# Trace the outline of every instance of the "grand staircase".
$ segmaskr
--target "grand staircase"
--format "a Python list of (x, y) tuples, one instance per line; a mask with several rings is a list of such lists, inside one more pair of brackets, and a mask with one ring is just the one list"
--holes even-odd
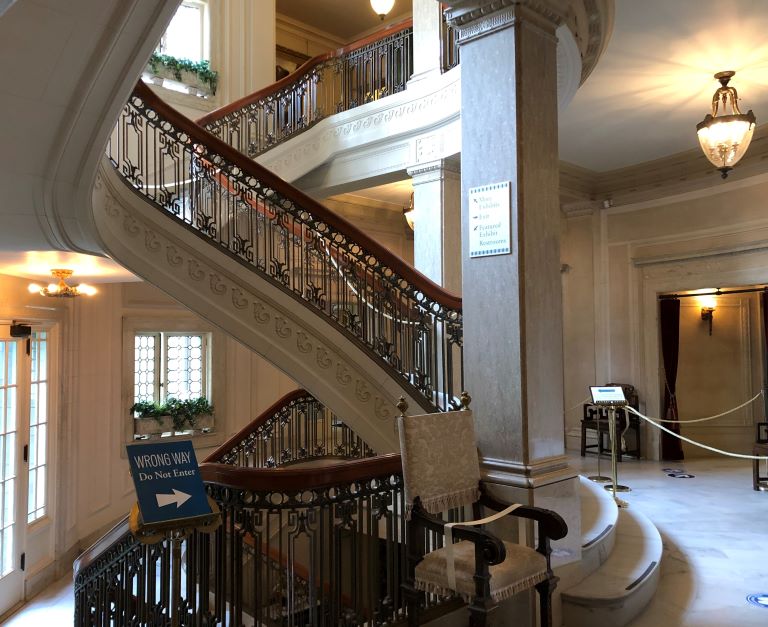
[(140, 82), (123, 112), (111, 140), (94, 193), (94, 220), (107, 253), (129, 269), (159, 287), (266, 358), (305, 386), (379, 451), (396, 449), (392, 423), (396, 399), (403, 394), (412, 406), (431, 412), (456, 408), (461, 387), (462, 320), (460, 299), (442, 289), (349, 223), (171, 109)]

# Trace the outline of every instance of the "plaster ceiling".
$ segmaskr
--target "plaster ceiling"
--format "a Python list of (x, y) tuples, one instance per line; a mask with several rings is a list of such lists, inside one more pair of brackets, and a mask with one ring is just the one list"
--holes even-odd
[(43, 284), (47, 284), (55, 280), (51, 278), (51, 270), (57, 268), (73, 269), (74, 273), (69, 283), (95, 283), (138, 281), (137, 277), (115, 262), (105, 257), (58, 251), (27, 251), (23, 252), (9, 251), (0, 251), (0, 274), (27, 278)]
[(742, 112), (753, 109), (759, 124), (768, 122), (768, 1), (759, 0), (616, 0), (614, 30), (608, 46), (592, 74), (560, 116), (560, 155), (562, 160), (597, 171), (607, 171), (648, 161), (698, 147), (695, 126), (710, 110), (712, 95), (718, 86), (712, 75), (718, 71), (734, 69), (737, 73), (731, 84), (738, 90)]
[[(277, 12), (299, 21), (305, 23), (348, 42), (355, 40), (357, 36), (370, 30), (380, 28), (382, 21), (373, 11), (369, 0), (289, 0), (276, 0), (276, 6)], [(410, 14), (412, 4), (411, 0), (396, 0), (393, 8), (383, 23), (388, 24), (396, 22)]]
[(395, 205), (398, 207), (407, 207), (410, 202), (410, 196), (413, 191), (412, 181), (409, 176), (408, 179), (355, 191), (349, 195), (360, 196), (370, 199)]

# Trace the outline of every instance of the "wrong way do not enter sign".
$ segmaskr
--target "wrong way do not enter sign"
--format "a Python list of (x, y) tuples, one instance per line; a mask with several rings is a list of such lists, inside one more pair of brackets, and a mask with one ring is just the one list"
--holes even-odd
[(202, 516), (212, 513), (200, 474), (192, 443), (188, 440), (162, 443), (126, 445), (133, 480), (136, 490), (139, 507), (144, 524), (153, 524)]

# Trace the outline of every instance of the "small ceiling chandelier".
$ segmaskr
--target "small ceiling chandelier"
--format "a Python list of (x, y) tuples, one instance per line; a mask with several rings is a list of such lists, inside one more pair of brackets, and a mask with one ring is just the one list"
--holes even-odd
[[(742, 114), (738, 105), (738, 95), (735, 88), (728, 86), (730, 79), (735, 75), (735, 71), (723, 71), (713, 75), (722, 85), (716, 90), (712, 100), (712, 113), (705, 116), (704, 120), (696, 125), (698, 137), (702, 149), (706, 157), (722, 173), (722, 178), (726, 178), (733, 167), (744, 155), (751, 141), (756, 123), (756, 119), (751, 109), (747, 114)], [(729, 105), (732, 112), (726, 111)]]
[(381, 19), (383, 21), (388, 13), (392, 10), (395, 0), (370, 0), (371, 7), (374, 11)]
[(43, 286), (33, 283), (28, 286), (28, 290), (32, 293), (38, 293), (43, 296), (61, 298), (70, 298), (82, 295), (94, 295), (97, 291), (94, 287), (84, 284), (74, 285), (70, 286), (66, 282), (73, 274), (73, 270), (69, 269), (53, 269), (51, 272), (52, 276), (59, 280), (57, 283), (51, 283), (47, 286)]

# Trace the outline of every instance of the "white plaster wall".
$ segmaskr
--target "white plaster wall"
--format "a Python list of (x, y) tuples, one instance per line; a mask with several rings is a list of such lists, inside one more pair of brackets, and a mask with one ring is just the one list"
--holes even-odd
[[(167, 319), (171, 321), (183, 316), (198, 318), (147, 283), (103, 285), (97, 297), (74, 300), (72, 348), (74, 361), (69, 383), (72, 395), (71, 411), (75, 434), (74, 453), (70, 458), (78, 461), (74, 485), (78, 487), (77, 503), (76, 540), (87, 538), (126, 513), (136, 498), (124, 452), (124, 426), (128, 408), (123, 406), (121, 394), (122, 317)], [(202, 437), (195, 444), (199, 462), (218, 444), (244, 426), (282, 395), (299, 386), (255, 354), (229, 338), (224, 338), (224, 346), (214, 343), (213, 350), (223, 357), (225, 372), (223, 389), (213, 390), (216, 412), (216, 436)]]
[[(28, 294), (26, 280), (0, 275), (0, 321), (34, 321), (49, 326), (52, 334), (51, 375), (50, 456), (51, 469), (48, 517), (33, 526), (28, 536), (27, 571), (31, 579), (51, 580), (57, 567), (60, 573), (67, 571), (78, 548), (84, 548), (116, 520), (127, 514), (136, 497), (124, 453), (124, 426), (128, 411), (121, 399), (122, 325), (124, 316), (175, 320), (183, 316), (196, 317), (151, 285), (144, 283), (101, 284), (97, 295), (91, 298), (56, 300)], [(212, 348), (224, 355), (223, 389), (213, 390), (216, 401), (216, 435), (196, 441), (198, 459), (202, 460), (216, 445), (248, 423), (282, 395), (299, 386), (249, 349), (228, 338)]]
[[(703, 288), (753, 285), (768, 281), (768, 220), (764, 200), (768, 192), (768, 184), (759, 181), (728, 183), (708, 194), (693, 193), (641, 204), (604, 210), (592, 215), (565, 217), (562, 261), (572, 267), (563, 277), (565, 310), (564, 331), (565, 365), (565, 409), (582, 402), (589, 377), (595, 384), (614, 380), (634, 384), (638, 389), (642, 408), (651, 416), (660, 414), (659, 351), (657, 293)], [(755, 334), (747, 329), (757, 324), (751, 311), (739, 333), (747, 333), (754, 357), (749, 368), (743, 370), (739, 390), (727, 398), (734, 400), (755, 387), (759, 377)], [(580, 411), (574, 408), (565, 415), (568, 448), (577, 449)], [(644, 426), (644, 450), (654, 458), (658, 449), (658, 433)], [(709, 444), (739, 446), (731, 435), (709, 433)], [(594, 337), (593, 351), (588, 347)]]
[(323, 200), (323, 204), (348, 220), (390, 251), (403, 259), (413, 265), (414, 254), (413, 247), (413, 233), (407, 225), (401, 208), (386, 202), (374, 200), (352, 194), (344, 194), (338, 196), (330, 197)]
[[(680, 350), (677, 384), (678, 409), (681, 421), (709, 416), (732, 409), (755, 395), (763, 384), (760, 378), (762, 356), (760, 345), (759, 300), (756, 293), (717, 297), (711, 336), (707, 322), (701, 319), (701, 304), (697, 298), (681, 299)], [(754, 422), (761, 419), (762, 402), (756, 402), (712, 421), (681, 426), (681, 433), (696, 441), (736, 452), (750, 454), (754, 438)], [(685, 457), (713, 456), (709, 452), (684, 442), (683, 446)]]

